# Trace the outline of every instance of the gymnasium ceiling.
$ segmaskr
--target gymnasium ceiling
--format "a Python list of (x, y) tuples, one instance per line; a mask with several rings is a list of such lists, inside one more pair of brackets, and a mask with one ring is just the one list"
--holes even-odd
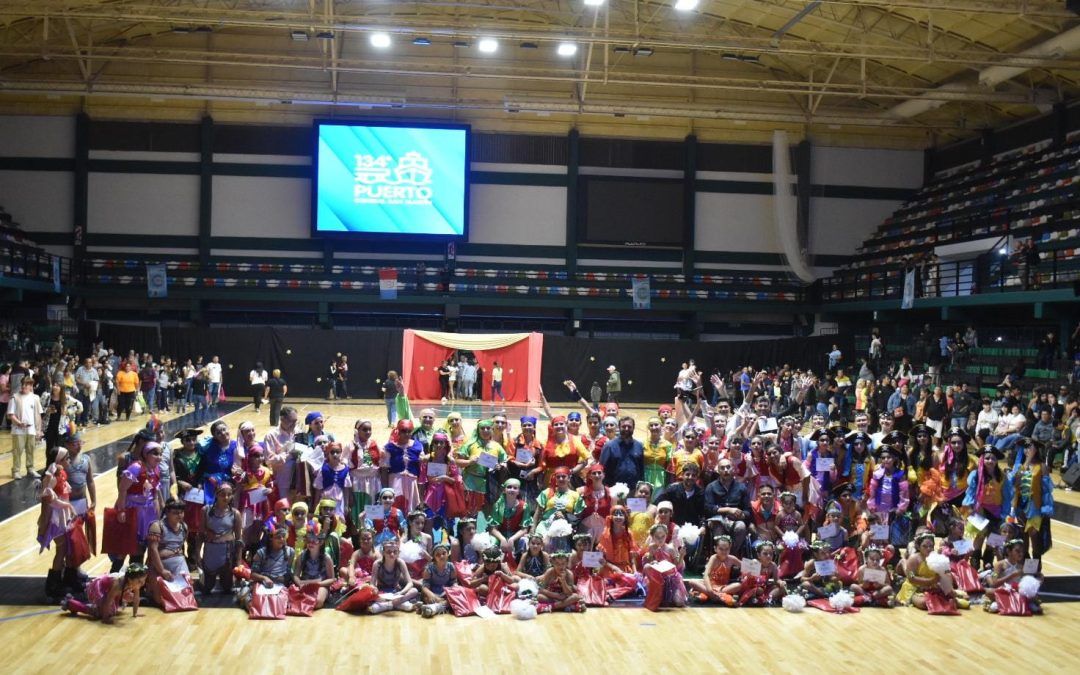
[[(692, 132), (704, 140), (763, 141), (777, 128), (841, 145), (920, 148), (961, 138), (1047, 111), (1055, 102), (1072, 100), (1080, 89), (1080, 17), (1066, 10), (1064, 0), (700, 0), (694, 10), (677, 11), (674, 0), (611, 0), (589, 7), (584, 0), (495, 0), (408, 2), (385, 0), (0, 0), (0, 113), (69, 113), (82, 110), (97, 118), (189, 120), (209, 113), (218, 121), (305, 124), (314, 116), (426, 117), (470, 122), (479, 130), (561, 134), (574, 125), (584, 134), (676, 139)], [(371, 45), (373, 33), (388, 33), (393, 44), (382, 49)], [(484, 38), (498, 41), (493, 54), (479, 51)], [(574, 56), (559, 56), (559, 44), (576, 44)]]

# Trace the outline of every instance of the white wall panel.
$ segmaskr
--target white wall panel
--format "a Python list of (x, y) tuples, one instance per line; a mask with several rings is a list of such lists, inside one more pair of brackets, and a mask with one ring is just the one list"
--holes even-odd
[(193, 236), (198, 234), (198, 210), (199, 180), (198, 176), (104, 173), (89, 173), (88, 234), (114, 233), (119, 234), (176, 235)]
[(247, 236), (307, 239), (310, 234), (310, 180), (294, 178), (215, 176), (213, 183), (212, 236)]
[(75, 153), (75, 118), (70, 116), (0, 116), (0, 157), (28, 157), (73, 158)]
[(922, 151), (905, 151), (814, 146), (812, 152), (811, 180), (815, 184), (901, 188), (917, 188), (922, 186), (924, 157)]
[(873, 200), (826, 198), (813, 198), (811, 205), (810, 250), (811, 254), (849, 255), (890, 215), (901, 206), (900, 202)]
[(782, 252), (781, 246), (776, 236), (773, 218), (773, 197), (769, 195), (712, 193), (697, 193), (696, 199), (695, 248), (702, 251)]
[(548, 245), (561, 246), (566, 244), (566, 189), (562, 187), (472, 184), (470, 195), (470, 230), (469, 239), (470, 243)]
[(73, 232), (73, 198), (74, 174), (67, 172), (35, 171), (0, 171), (0, 203), (27, 232)]

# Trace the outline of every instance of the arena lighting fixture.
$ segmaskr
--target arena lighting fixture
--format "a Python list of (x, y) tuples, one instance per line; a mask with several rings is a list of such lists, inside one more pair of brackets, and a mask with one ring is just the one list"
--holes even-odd
[(634, 56), (646, 57), (650, 56), (654, 53), (652, 48), (645, 47), (641, 48), (638, 48), (633, 51)]
[(519, 48), (524, 49), (538, 49), (538, 45), (533, 42), (523, 42), (519, 44)]
[(1008, 251), (1007, 247), (1003, 247), (998, 250), (999, 255), (1003, 256), (1007, 256), (1008, 255)]
[(696, 8), (698, 4), (698, 0), (675, 0), (674, 5), (674, 9), (678, 11), (690, 11)]
[(334, 40), (334, 33), (327, 31), (323, 31), (316, 34), (315, 38), (322, 40)]
[(432, 44), (430, 39), (422, 37), (419, 37), (413, 40), (413, 45), (424, 46), (429, 46)]
[(497, 51), (498, 43), (494, 38), (481, 38), (477, 44), (478, 50), (483, 53), (493, 53)]
[(470, 46), (469, 42), (460, 40), (452, 43), (452, 46), (456, 48), (467, 48)]
[(584, 0), (584, 5), (597, 7), (604, 4), (605, 0)]
[(557, 48), (557, 53), (559, 56), (568, 57), (575, 55), (578, 49), (576, 43), (560, 43)]
[(378, 48), (386, 48), (390, 46), (392, 42), (390, 35), (382, 32), (377, 32), (370, 35), (369, 41), (372, 46)]
[(291, 40), (296, 41), (308, 41), (309, 37), (307, 31), (295, 30), (290, 33)]
[(613, 48), (613, 53), (620, 54), (628, 54), (632, 51), (629, 47), (621, 46), (617, 46)]

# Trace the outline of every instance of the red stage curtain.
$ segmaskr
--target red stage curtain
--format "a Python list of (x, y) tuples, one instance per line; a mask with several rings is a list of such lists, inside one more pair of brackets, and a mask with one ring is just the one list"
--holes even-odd
[[(478, 392), (484, 400), (491, 400), (491, 373), (496, 361), (503, 367), (503, 394), (508, 401), (525, 402), (536, 399), (540, 378), (540, 362), (542, 354), (542, 334), (522, 334), (522, 339), (504, 347), (483, 350), (474, 348), (463, 341), (458, 347), (440, 345), (425, 339), (412, 330), (406, 330), (404, 335), (403, 366), (408, 397), (412, 400), (439, 400), (441, 393), (438, 377), (438, 368), (457, 348), (470, 349), (474, 352), (478, 365), (483, 369), (482, 392)], [(451, 334), (441, 334), (440, 341), (449, 340), (452, 344), (455, 336)]]

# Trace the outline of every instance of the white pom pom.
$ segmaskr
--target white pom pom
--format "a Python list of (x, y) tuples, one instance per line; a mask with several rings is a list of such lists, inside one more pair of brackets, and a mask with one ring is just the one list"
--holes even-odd
[(677, 528), (679, 539), (687, 546), (694, 546), (699, 541), (700, 529), (699, 527), (689, 523), (685, 523)]
[(408, 541), (400, 545), (399, 558), (408, 565), (421, 559), (423, 550), (420, 544), (414, 541)]
[(612, 486), (610, 490), (611, 495), (618, 501), (623, 501), (629, 494), (630, 490), (627, 484), (619, 482)]
[(1026, 598), (1032, 599), (1036, 597), (1041, 586), (1041, 581), (1037, 578), (1028, 574), (1022, 578), (1018, 585), (1019, 592)]
[(846, 609), (851, 608), (854, 604), (854, 596), (848, 591), (841, 590), (829, 597), (829, 602), (830, 606), (838, 611), (843, 611)]
[(568, 521), (559, 519), (552, 522), (548, 527), (546, 531), (546, 535), (548, 538), (563, 537), (570, 536), (573, 531), (572, 527)]
[(475, 534), (471, 540), (471, 546), (478, 554), (482, 554), (487, 549), (497, 545), (497, 541), (489, 534), (485, 532), (481, 533)]
[(512, 615), (519, 620), (531, 620), (536, 618), (537, 614), (537, 607), (535, 603), (528, 600), (516, 599), (510, 602), (510, 610)]
[(522, 599), (537, 598), (539, 591), (539, 587), (536, 581), (532, 579), (523, 579), (518, 582), (517, 596)]
[(799, 542), (799, 537), (797, 533), (793, 531), (788, 531), (783, 534), (782, 539), (784, 545), (788, 548), (794, 548), (798, 546)]
[(787, 611), (795, 613), (800, 612), (805, 608), (806, 600), (803, 596), (796, 594), (785, 595), (782, 601), (782, 607)]
[(940, 575), (950, 573), (950, 562), (948, 557), (940, 553), (935, 552), (928, 555), (926, 561), (927, 565), (931, 570)]

